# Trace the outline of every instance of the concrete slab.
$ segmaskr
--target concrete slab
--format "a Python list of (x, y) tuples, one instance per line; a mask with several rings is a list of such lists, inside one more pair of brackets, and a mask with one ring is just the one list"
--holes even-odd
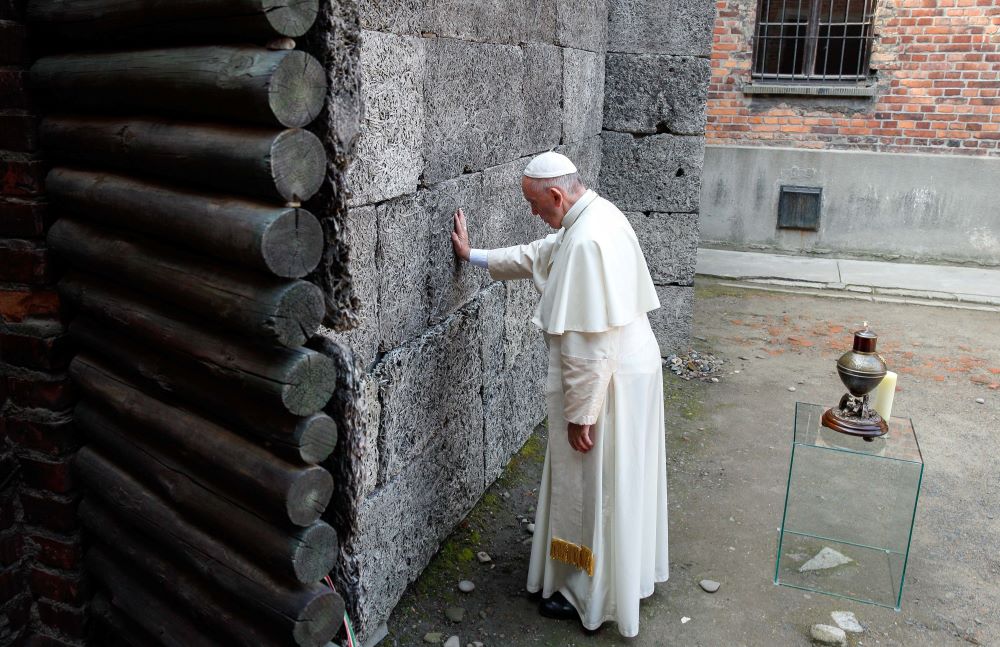
[(698, 249), (698, 258), (696, 272), (701, 275), (741, 279), (760, 278), (791, 279), (821, 283), (835, 283), (840, 281), (836, 259), (823, 259), (783, 255), (711, 249)]
[(987, 296), (1000, 298), (1000, 269), (914, 264), (853, 260), (839, 260), (838, 263), (843, 281), (848, 284), (863, 285), (879, 288), (894, 288), (910, 290)]

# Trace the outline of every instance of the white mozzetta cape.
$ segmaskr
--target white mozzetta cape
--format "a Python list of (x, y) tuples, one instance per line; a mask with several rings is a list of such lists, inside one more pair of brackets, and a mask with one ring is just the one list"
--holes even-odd
[[(615, 621), (622, 636), (638, 634), (639, 600), (653, 593), (655, 583), (668, 579), (666, 466), (661, 364), (658, 346), (645, 313), (659, 306), (646, 264), (628, 220), (610, 203), (589, 190), (566, 215), (561, 231), (529, 244), (487, 252), (488, 271), (496, 279), (531, 279), (542, 295), (532, 321), (544, 331), (550, 354), (546, 384), (549, 436), (539, 493), (527, 587), (548, 597), (558, 590), (576, 607), (586, 628), (595, 628), (605, 621)], [(594, 447), (587, 453), (576, 452), (568, 443), (568, 422), (590, 426)]]
[(527, 245), (488, 251), (488, 267), (492, 277), (501, 280), (522, 277), (527, 269), (542, 297), (531, 321), (548, 334), (559, 335), (566, 331), (601, 332), (627, 324), (660, 305), (644, 258), (633, 230), (622, 212), (592, 191), (587, 191), (564, 217), (563, 228), (558, 232)]

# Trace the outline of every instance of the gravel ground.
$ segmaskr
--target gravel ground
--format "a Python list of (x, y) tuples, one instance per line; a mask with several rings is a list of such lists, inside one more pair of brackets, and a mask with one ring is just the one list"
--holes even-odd
[[(831, 611), (853, 611), (866, 630), (848, 637), (850, 645), (1000, 645), (1000, 401), (1000, 314), (989, 312), (772, 293), (729, 288), (698, 281), (693, 348), (723, 360), (718, 383), (682, 380), (665, 372), (670, 510), (671, 579), (642, 604), (640, 636), (630, 640), (620, 637), (611, 623), (589, 638), (573, 622), (542, 619), (524, 590), (530, 535), (523, 520), (531, 521), (548, 430), (540, 426), (501, 478), (443, 546), (422, 576), (409, 588), (388, 624), (390, 633), (382, 645), (423, 646), (425, 634), (458, 635), (460, 645), (602, 645), (761, 646), (809, 645), (812, 624), (832, 624)], [(844, 391), (833, 366), (864, 319), (880, 336), (879, 347), (891, 369), (900, 374), (894, 414), (911, 418), (920, 441), (925, 469), (901, 612), (773, 585), (776, 528), (780, 525), (791, 446), (791, 428), (796, 401), (833, 405)], [(722, 583), (718, 593), (705, 593), (697, 583), (706, 578)], [(445, 616), (448, 607), (461, 607), (465, 615), (459, 623)], [(476, 583), (472, 593), (459, 592), (458, 581), (466, 579)], [(861, 484), (858, 492), (877, 491), (877, 484)], [(483, 564), (475, 555), (486, 551), (493, 561)]]

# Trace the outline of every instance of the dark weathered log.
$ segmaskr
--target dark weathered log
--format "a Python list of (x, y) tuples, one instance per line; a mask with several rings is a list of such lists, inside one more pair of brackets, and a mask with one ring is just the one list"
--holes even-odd
[(302, 202), (312, 197), (319, 189), (326, 174), (326, 158), (322, 143), (312, 132), (300, 129), (282, 130), (148, 119), (95, 116), (48, 117), (41, 122), (39, 133), (47, 160), (58, 163), (73, 163), (119, 170), (129, 174), (146, 174), (224, 192), (287, 202)]
[(164, 505), (153, 505), (154, 496), (133, 478), (119, 469), (89, 445), (78, 451), (74, 463), (85, 484), (121, 517), (126, 518), (174, 554), (195, 571), (215, 582), (253, 613), (284, 631), (290, 631), (297, 645), (320, 647), (334, 636), (343, 618), (344, 604), (338, 593), (320, 584), (290, 586), (276, 580), (264, 570), (214, 537), (198, 528)]
[(110, 513), (88, 497), (79, 506), (79, 517), (90, 534), (118, 557), (138, 568), (134, 575), (157, 590), (163, 591), (195, 620), (223, 634), (234, 642), (226, 643), (245, 647), (257, 647), (288, 642), (258, 618), (248, 614), (214, 586), (184, 566), (166, 559), (150, 540)]
[(176, 38), (213, 37), (216, 41), (234, 38), (244, 41), (264, 42), (281, 36), (296, 37), (305, 34), (314, 22), (318, 12), (318, 0), (173, 0), (166, 2), (159, 0), (31, 0), (27, 7), (28, 19), (41, 36), (77, 42), (91, 41), (156, 39), (172, 36)]
[(310, 415), (320, 410), (328, 401), (336, 384), (336, 369), (332, 360), (307, 348), (258, 347), (232, 340), (225, 335), (207, 331), (179, 318), (169, 316), (142, 294), (115, 285), (95, 277), (72, 271), (58, 285), (61, 296), (95, 318), (120, 326), (136, 337), (152, 342), (167, 354), (174, 354), (203, 368), (207, 376), (230, 382), (245, 390), (248, 398), (260, 398), (295, 415)]
[(70, 327), (71, 336), (83, 347), (92, 350), (122, 375), (178, 397), (187, 402), (198, 406), (202, 417), (207, 414), (224, 422), (234, 431), (252, 436), (275, 454), (291, 462), (313, 464), (322, 461), (332, 452), (336, 439), (336, 424), (323, 414), (300, 418), (266, 405), (227, 383), (207, 379), (203, 369), (178, 361), (135, 339), (119, 328), (96, 323), (84, 315), (75, 318)]
[(50, 228), (47, 239), (50, 245), (72, 264), (157, 296), (239, 333), (289, 347), (300, 347), (318, 328), (324, 312), (323, 296), (318, 287), (303, 280), (285, 280), (232, 269), (193, 255), (174, 250), (143, 237), (62, 217)]
[[(329, 499), (333, 479), (321, 467), (313, 467), (303, 471), (314, 474), (323, 473), (325, 480), (318, 478), (327, 488), (325, 500), (317, 501), (317, 513), (305, 528), (289, 531), (274, 525), (258, 516), (246, 502), (248, 498), (233, 487), (220, 487), (220, 481), (205, 477), (210, 473), (205, 460), (185, 460), (184, 447), (172, 454), (165, 444), (154, 445), (115, 421), (106, 411), (84, 399), (75, 409), (76, 420), (88, 433), (88, 437), (119, 465), (134, 474), (174, 508), (218, 537), (226, 539), (235, 548), (251, 558), (277, 578), (304, 583), (316, 582), (329, 573), (336, 561), (336, 534), (330, 526), (316, 520)], [(267, 489), (257, 485), (256, 490)], [(153, 505), (163, 504), (159, 499)], [(280, 520), (287, 524), (287, 517)]]
[[(197, 480), (226, 498), (237, 502), (261, 518), (276, 522), (306, 526), (316, 521), (330, 500), (332, 481), (327, 471), (320, 467), (296, 467), (278, 459), (268, 451), (189, 411), (159, 400), (142, 391), (85, 351), (73, 360), (69, 371), (82, 391), (114, 411), (118, 420), (133, 428), (142, 430), (142, 442), (167, 453), (159, 459), (166, 462), (171, 454), (198, 473)], [(79, 419), (91, 413), (91, 406), (85, 406), (76, 413)]]
[(210, 46), (51, 56), (39, 59), (30, 70), (31, 85), (50, 106), (121, 111), (125, 109), (207, 116), (221, 119), (300, 128), (315, 119), (323, 105), (327, 88), (325, 72), (319, 62), (307, 53), (296, 50), (275, 51), (251, 46), (216, 47)]
[(128, 575), (128, 567), (119, 565), (100, 547), (95, 546), (90, 549), (85, 558), (89, 571), (107, 586), (112, 594), (113, 603), (131, 620), (141, 627), (164, 647), (218, 647), (218, 638), (206, 633), (161, 597), (162, 593), (156, 593), (149, 587)]
[(104, 627), (95, 627), (90, 637), (94, 644), (110, 647), (162, 647), (159, 643), (137, 624), (111, 603), (107, 596), (103, 592), (99, 592), (92, 598), (89, 608), (92, 620)]
[(217, 195), (191, 192), (168, 185), (136, 180), (124, 176), (59, 167), (48, 173), (45, 183), (47, 197), (61, 212), (80, 216), (106, 224), (136, 231), (170, 241), (199, 252), (284, 278), (299, 278), (311, 272), (319, 262), (325, 240), (321, 226), (312, 214), (301, 208), (280, 207)]

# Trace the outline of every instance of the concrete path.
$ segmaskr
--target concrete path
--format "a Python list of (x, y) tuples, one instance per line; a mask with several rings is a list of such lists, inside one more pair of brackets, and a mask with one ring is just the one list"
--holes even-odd
[(698, 250), (697, 274), (741, 281), (742, 286), (793, 292), (838, 291), (839, 295), (876, 301), (905, 302), (989, 310), (1000, 309), (1000, 269), (930, 265), (810, 257), (702, 248)]

